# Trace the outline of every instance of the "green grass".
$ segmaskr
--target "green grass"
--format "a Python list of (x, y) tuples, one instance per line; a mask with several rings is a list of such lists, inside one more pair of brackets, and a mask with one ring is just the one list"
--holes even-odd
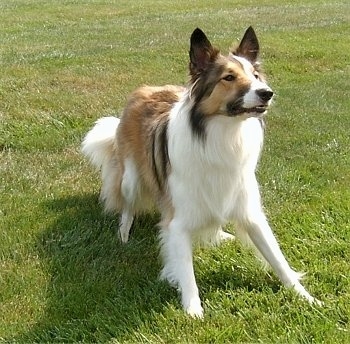
[[(209, 1), (132, 1), (72, 0), (60, 1), (0, 0), (0, 59), (1, 67), (0, 92), (0, 340), (12, 342), (55, 342), (228, 343), (243, 342), (344, 343), (350, 341), (350, 287), (349, 276), (350, 208), (349, 137), (350, 81), (349, 55), (350, 37), (350, 6), (348, 1)], [(265, 70), (277, 95), (274, 106), (267, 119), (265, 147), (258, 172), (266, 212), (287, 258), (296, 269), (307, 272), (304, 283), (311, 293), (326, 303), (323, 308), (313, 308), (283, 287), (274, 275), (263, 273), (253, 256), (237, 243), (196, 251), (195, 270), (206, 314), (203, 321), (189, 319), (181, 309), (176, 291), (156, 279), (159, 269), (156, 213), (141, 217), (136, 222), (130, 243), (123, 247), (116, 238), (117, 218), (102, 215), (98, 201), (99, 177), (79, 153), (81, 139), (95, 119), (108, 114), (119, 113), (129, 92), (140, 84), (183, 84), (187, 81), (188, 47), (189, 36), (195, 27), (200, 26), (213, 42), (225, 50), (239, 39), (248, 25), (254, 25), (260, 39)]]

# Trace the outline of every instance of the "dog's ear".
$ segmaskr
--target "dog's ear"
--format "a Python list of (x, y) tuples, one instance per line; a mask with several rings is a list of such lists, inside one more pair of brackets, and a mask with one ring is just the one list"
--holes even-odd
[(192, 76), (196, 76), (205, 70), (206, 70), (209, 64), (214, 61), (218, 54), (218, 50), (212, 46), (210, 42), (202, 30), (197, 27), (193, 32), (191, 36), (190, 43), (190, 49), (189, 53), (190, 59), (190, 63), (189, 67), (190, 69), (190, 73)]
[(259, 52), (259, 43), (256, 35), (254, 29), (250, 26), (246, 31), (238, 47), (233, 53), (234, 54), (238, 56), (241, 56), (247, 59), (252, 63), (255, 63), (257, 60)]

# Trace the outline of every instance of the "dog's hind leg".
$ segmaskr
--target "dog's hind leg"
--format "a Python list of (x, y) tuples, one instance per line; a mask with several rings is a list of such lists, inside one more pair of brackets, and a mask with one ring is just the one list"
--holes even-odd
[(139, 180), (137, 172), (136, 167), (132, 159), (128, 158), (124, 162), (124, 173), (122, 179), (121, 185), (122, 205), (122, 213), (120, 219), (119, 234), (120, 232), (121, 241), (125, 244), (129, 238), (129, 234), (134, 218), (135, 208), (135, 204), (137, 200), (139, 187)]

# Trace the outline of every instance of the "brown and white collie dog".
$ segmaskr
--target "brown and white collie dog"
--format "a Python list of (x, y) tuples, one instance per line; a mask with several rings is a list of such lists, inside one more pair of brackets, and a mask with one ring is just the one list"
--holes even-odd
[(94, 166), (101, 168), (102, 178), (101, 200), (105, 203), (105, 210), (121, 213), (119, 231), (122, 242), (127, 242), (135, 214), (146, 210), (156, 204), (161, 214), (160, 232), (161, 252), (164, 265), (160, 276), (181, 291), (182, 304), (186, 312), (193, 316), (201, 317), (203, 312), (193, 269), (192, 246), (198, 240), (218, 243), (223, 240), (232, 239), (232, 235), (223, 231), (222, 226), (231, 221), (234, 225), (237, 237), (252, 245), (263, 259), (267, 261), (284, 284), (311, 302), (317, 301), (306, 291), (299, 281), (301, 275), (291, 268), (283, 255), (263, 212), (255, 171), (263, 142), (263, 118), (273, 98), (273, 92), (260, 73), (258, 60), (259, 44), (254, 30), (249, 26), (239, 45), (225, 56), (212, 46), (204, 33), (198, 28), (192, 33), (190, 41), (190, 82), (186, 88), (175, 86), (152, 87), (144, 86), (132, 93), (120, 119), (113, 117), (100, 118), (82, 142), (82, 150)]

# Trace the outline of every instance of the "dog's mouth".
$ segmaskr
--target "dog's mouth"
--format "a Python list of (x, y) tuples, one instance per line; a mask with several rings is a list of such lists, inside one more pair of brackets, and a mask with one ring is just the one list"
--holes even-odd
[(228, 114), (231, 116), (237, 116), (243, 114), (261, 115), (265, 113), (267, 111), (268, 107), (268, 105), (259, 105), (254, 107), (248, 108), (243, 107), (239, 104), (235, 103), (231, 104), (228, 104), (227, 109)]

